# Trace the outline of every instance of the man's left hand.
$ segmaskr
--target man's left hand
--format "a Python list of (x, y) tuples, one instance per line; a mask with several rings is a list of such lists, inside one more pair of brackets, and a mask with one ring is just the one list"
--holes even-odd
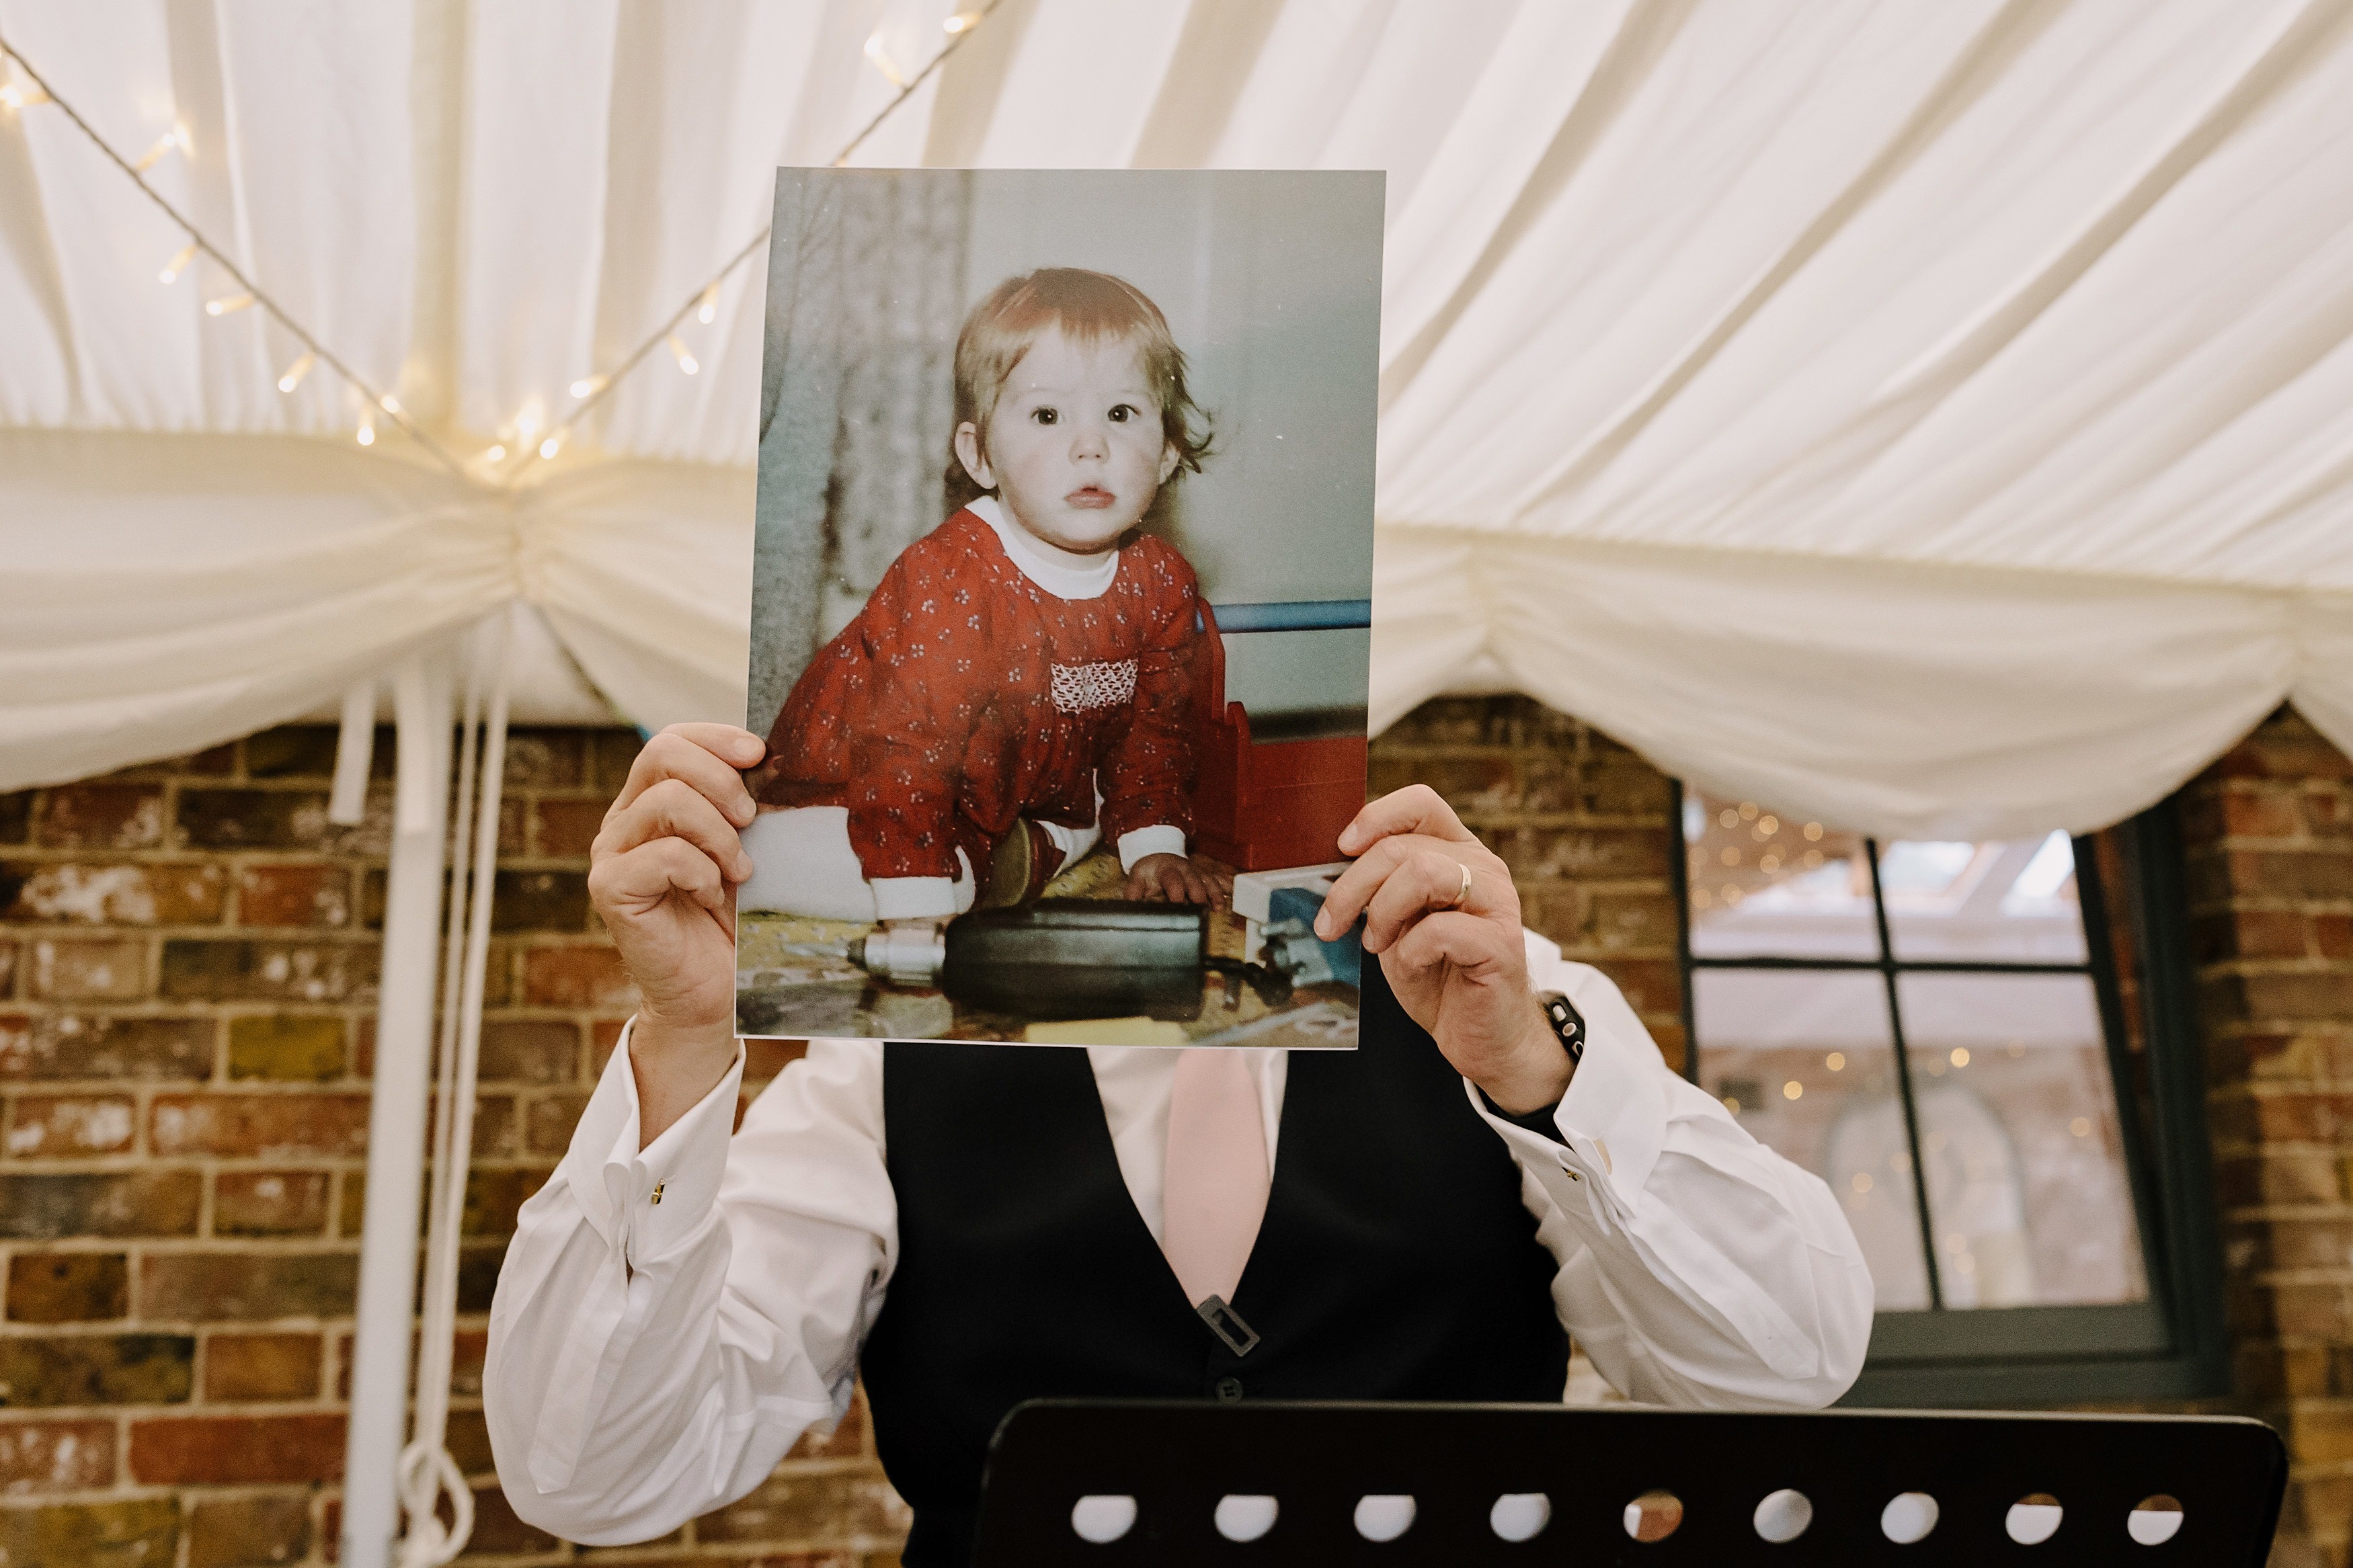
[(1412, 785), (1367, 804), (1339, 837), (1338, 847), (1356, 861), (1336, 881), (1315, 921), (1318, 936), (1332, 941), (1365, 916), (1364, 950), (1377, 955), (1391, 988), (1410, 1017), (1430, 1032), (1451, 1064), (1503, 1110), (1516, 1115), (1554, 1104), (1566, 1089), (1573, 1065), (1531, 993), (1517, 893), (1504, 863), (1465, 828), (1444, 800), (1426, 785)]

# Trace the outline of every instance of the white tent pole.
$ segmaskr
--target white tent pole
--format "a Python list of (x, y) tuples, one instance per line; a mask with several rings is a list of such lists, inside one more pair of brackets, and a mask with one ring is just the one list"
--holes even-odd
[(396, 1527), (396, 1469), (405, 1434), (427, 1108), (442, 904), (443, 854), (449, 779), (450, 693), (444, 662), (413, 655), (397, 668), (394, 682), (397, 742), (395, 827), (388, 879), (346, 1459), (340, 1562), (347, 1568), (385, 1568)]

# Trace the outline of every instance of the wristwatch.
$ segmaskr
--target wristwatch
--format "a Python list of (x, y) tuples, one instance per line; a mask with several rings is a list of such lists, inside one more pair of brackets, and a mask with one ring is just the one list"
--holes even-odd
[[(1581, 1016), (1566, 995), (1556, 991), (1537, 994), (1538, 1005), (1552, 1030), (1571, 1060), (1572, 1073), (1581, 1062), (1586, 1041), (1586, 1025)], [(1514, 1113), (1500, 1109), (1482, 1089), (1481, 1098), (1490, 1113), (1525, 1130), (1558, 1140), (1559, 1134), (1556, 1122), (1558, 1102), (1526, 1112)]]
[(1581, 1062), (1585, 1047), (1586, 1029), (1585, 1021), (1567, 996), (1557, 991), (1538, 994), (1538, 1000), (1547, 1020), (1571, 1060), (1573, 1068)]

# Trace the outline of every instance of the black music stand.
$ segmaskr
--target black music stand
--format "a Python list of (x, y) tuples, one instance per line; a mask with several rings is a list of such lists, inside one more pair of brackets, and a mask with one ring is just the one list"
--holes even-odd
[[(1218, 1563), (1302, 1564), (1774, 1564), (2195, 1563), (2261, 1568), (2273, 1538), (2287, 1471), (2284, 1446), (2270, 1426), (2244, 1418), (1846, 1411), (1749, 1414), (1495, 1405), (1044, 1401), (1016, 1407), (993, 1440), (978, 1526), (977, 1568), (1143, 1568)], [(1640, 1516), (1629, 1505), (1664, 1491), (1680, 1501), (1680, 1522), (1662, 1539), (1636, 1540), (1630, 1526), (1655, 1535), (1672, 1510), (1656, 1500)], [(1788, 1532), (1794, 1505), (1768, 1496), (1801, 1492), (1810, 1521), (1792, 1540), (1767, 1540), (1759, 1529)], [(1272, 1525), (1248, 1542), (1219, 1533), (1220, 1502), (1229, 1497), (1228, 1523), (1249, 1531), (1272, 1512)], [(1357, 1521), (1391, 1531), (1409, 1496), (1411, 1522), (1389, 1540), (1368, 1540)], [(1903, 1545), (1927, 1510), (1907, 1493), (1933, 1498), (1934, 1526)], [(1533, 1510), (1546, 1522), (1523, 1541), (1498, 1533), (1525, 1531)]]

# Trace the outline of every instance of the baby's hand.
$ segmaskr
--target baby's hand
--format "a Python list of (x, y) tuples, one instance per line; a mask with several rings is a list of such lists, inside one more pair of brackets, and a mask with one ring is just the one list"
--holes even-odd
[(1219, 874), (1184, 856), (1160, 852), (1138, 858), (1129, 872), (1125, 891), (1128, 899), (1214, 906), (1224, 904), (1231, 896), (1231, 876)]

